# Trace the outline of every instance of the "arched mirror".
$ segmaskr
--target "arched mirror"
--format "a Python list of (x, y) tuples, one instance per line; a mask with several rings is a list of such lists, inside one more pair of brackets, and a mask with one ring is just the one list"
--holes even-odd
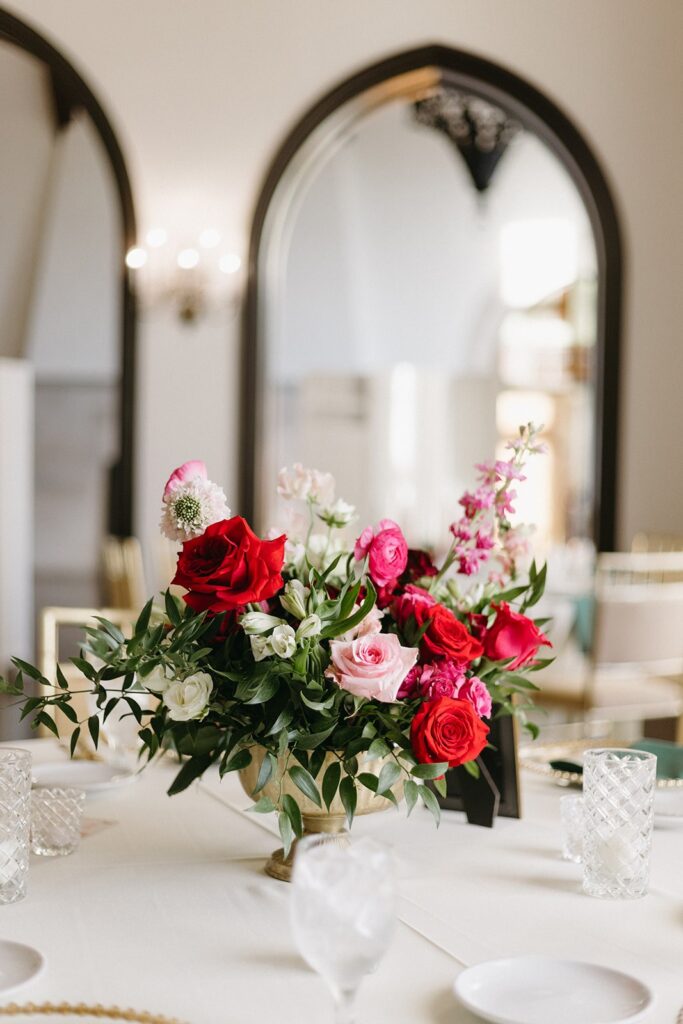
[(556, 106), (521, 79), (481, 59), (438, 46), (392, 57), (342, 83), (309, 111), (282, 146), (267, 176), (254, 219), (244, 342), (244, 421), (243, 506), (263, 529), (278, 519), (274, 481), (278, 468), (299, 461), (334, 473), (340, 493), (357, 506), (362, 524), (387, 516), (400, 521), (412, 544), (432, 546), (442, 544), (463, 489), (472, 483), (472, 464), (500, 450), (521, 421), (542, 422), (550, 457), (536, 462), (518, 513), (538, 524), (538, 547), (546, 550), (579, 537), (608, 548), (614, 540), (618, 336), (621, 260), (617, 220), (606, 182), (585, 141)]
[(124, 258), (135, 234), (132, 198), (124, 161), (111, 125), (93, 93), (69, 62), (45, 39), (9, 13), (0, 10), (0, 222), (0, 310), (3, 326), (0, 336), (0, 482), (4, 506), (0, 514), (0, 660), (4, 671), (10, 652), (32, 657), (34, 616), (45, 605), (101, 606), (101, 543), (107, 533), (127, 534), (131, 532), (132, 484), (134, 309)]

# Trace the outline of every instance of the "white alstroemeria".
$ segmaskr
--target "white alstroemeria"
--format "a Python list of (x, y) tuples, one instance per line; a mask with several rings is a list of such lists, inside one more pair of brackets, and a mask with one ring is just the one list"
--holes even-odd
[(288, 500), (298, 500), (309, 501), (314, 504), (329, 505), (334, 501), (335, 481), (331, 474), (314, 469), (305, 468), (301, 463), (295, 463), (291, 469), (283, 468), (278, 475), (278, 492), (280, 496)]
[(138, 677), (140, 683), (147, 689), (155, 693), (163, 694), (175, 680), (175, 676), (171, 668), (162, 665), (158, 665), (153, 668), (151, 672), (144, 676)]
[(175, 721), (185, 722), (202, 718), (206, 713), (213, 687), (213, 680), (207, 672), (196, 672), (183, 680), (179, 680), (171, 684), (163, 694), (163, 701), (169, 711), (169, 717)]
[(283, 619), (261, 612), (248, 612), (243, 615), (239, 621), (240, 626), (247, 635), (256, 635), (268, 632), (283, 623)]
[(299, 640), (319, 635), (322, 629), (322, 623), (320, 617), (314, 613), (302, 620), (296, 631), (296, 639)]
[(323, 508), (317, 512), (317, 516), (329, 526), (335, 528), (341, 528), (347, 525), (356, 518), (356, 510), (354, 506), (339, 498), (332, 504)]
[(161, 532), (170, 540), (183, 542), (203, 534), (209, 525), (230, 517), (231, 513), (223, 491), (217, 484), (198, 475), (182, 482), (176, 482), (169, 486), (163, 498), (160, 524)]
[(269, 638), (270, 645), (274, 654), (283, 659), (291, 658), (296, 649), (296, 635), (294, 630), (289, 624), (283, 624), (275, 629)]
[(259, 662), (272, 655), (273, 653), (269, 638), (262, 635), (251, 635), (250, 640), (252, 655), (255, 661)]
[(284, 609), (298, 619), (302, 619), (306, 617), (307, 612), (306, 603), (311, 590), (300, 581), (295, 579), (288, 582), (284, 588), (284, 592), (280, 597), (280, 603)]

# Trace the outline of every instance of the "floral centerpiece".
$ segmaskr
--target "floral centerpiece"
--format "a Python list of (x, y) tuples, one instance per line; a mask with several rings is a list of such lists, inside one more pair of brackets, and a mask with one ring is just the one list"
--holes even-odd
[[(507, 460), (478, 466), (479, 485), (462, 497), (445, 556), (437, 564), (427, 551), (410, 549), (399, 526), (389, 519), (364, 527), (351, 547), (344, 544), (355, 509), (335, 496), (332, 476), (299, 466), (280, 472), (278, 490), (291, 511), (288, 531), (260, 538), (240, 515), (231, 515), (222, 490), (208, 479), (203, 462), (188, 462), (171, 474), (163, 495), (162, 532), (180, 544), (176, 572), (161, 608), (148, 601), (129, 638), (104, 618), (89, 633), (80, 658), (74, 658), (100, 711), (79, 722), (62, 672), (52, 684), (31, 665), (16, 659), (17, 678), (3, 688), (22, 697), (24, 713), (56, 732), (52, 711), (59, 708), (72, 723), (72, 754), (85, 727), (96, 746), (101, 723), (122, 703), (138, 721), (142, 756), (148, 760), (171, 748), (183, 761), (168, 793), (179, 793), (215, 763), (221, 776), (237, 770), (249, 774), (255, 812), (277, 812), (285, 858), (295, 837), (301, 836), (307, 811), (330, 812), (341, 806), (350, 826), (356, 813), (404, 796), (408, 814), (419, 800), (439, 821), (437, 793), (445, 793), (444, 772), (460, 764), (476, 775), (477, 758), (487, 744), (491, 715), (516, 713), (533, 733), (536, 727), (526, 720), (527, 701), (515, 699), (536, 688), (527, 674), (546, 663), (537, 653), (548, 641), (528, 612), (542, 594), (545, 575), (533, 562), (521, 580), (519, 561), (527, 546), (527, 530), (510, 525), (515, 482), (523, 480), (525, 459), (542, 449), (532, 425), (521, 429)], [(24, 696), (25, 675), (49, 687), (42, 696)]]

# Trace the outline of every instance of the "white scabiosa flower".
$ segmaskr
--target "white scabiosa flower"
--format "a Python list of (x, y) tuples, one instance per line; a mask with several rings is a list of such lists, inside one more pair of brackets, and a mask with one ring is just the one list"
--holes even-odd
[(257, 663), (272, 655), (273, 651), (271, 647), (269, 638), (262, 635), (253, 635), (249, 637), (253, 658)]
[(283, 624), (274, 630), (269, 639), (270, 646), (274, 654), (283, 659), (291, 658), (296, 649), (296, 635), (294, 629), (287, 624)]
[(248, 612), (241, 617), (240, 621), (240, 625), (244, 632), (249, 636), (262, 634), (267, 632), (283, 623), (283, 619), (261, 612)]
[(196, 460), (184, 464), (175, 471), (168, 480), (164, 490), (160, 525), (161, 531), (170, 540), (181, 542), (202, 535), (209, 525), (230, 517), (231, 513), (223, 490), (217, 485), (208, 479), (205, 464)]
[(302, 620), (296, 631), (296, 639), (299, 640), (319, 635), (322, 629), (322, 623), (320, 617), (314, 613)]
[(213, 687), (212, 677), (206, 672), (198, 672), (173, 683), (163, 693), (163, 702), (168, 709), (170, 718), (175, 721), (184, 722), (199, 719), (205, 716)]

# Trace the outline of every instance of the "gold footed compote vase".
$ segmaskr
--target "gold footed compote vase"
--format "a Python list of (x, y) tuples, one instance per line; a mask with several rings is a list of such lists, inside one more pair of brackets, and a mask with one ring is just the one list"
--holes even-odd
[[(266, 750), (260, 746), (250, 747), (252, 758), (251, 764), (239, 772), (241, 783), (247, 795), (253, 800), (266, 795), (279, 810), (283, 797), (288, 794), (296, 800), (301, 810), (305, 836), (320, 834), (333, 837), (340, 846), (347, 846), (350, 841), (345, 810), (338, 792), (331, 803), (328, 811), (326, 807), (318, 807), (316, 803), (302, 793), (286, 773), (287, 764), (297, 763), (286, 753), (278, 759), (277, 771), (258, 794), (254, 793), (260, 769)], [(279, 880), (291, 881), (298, 840), (295, 839), (286, 858), (282, 847), (274, 851), (265, 866), (266, 873)], [(360, 786), (357, 792), (357, 803), (355, 816), (386, 810), (392, 806), (392, 801)], [(391, 755), (387, 757), (365, 760), (362, 765), (363, 772), (378, 776), (384, 764), (393, 759)], [(318, 781), (322, 779), (328, 766), (344, 755), (328, 752), (317, 777)], [(391, 790), (398, 801), (402, 796), (402, 782), (398, 781)]]

